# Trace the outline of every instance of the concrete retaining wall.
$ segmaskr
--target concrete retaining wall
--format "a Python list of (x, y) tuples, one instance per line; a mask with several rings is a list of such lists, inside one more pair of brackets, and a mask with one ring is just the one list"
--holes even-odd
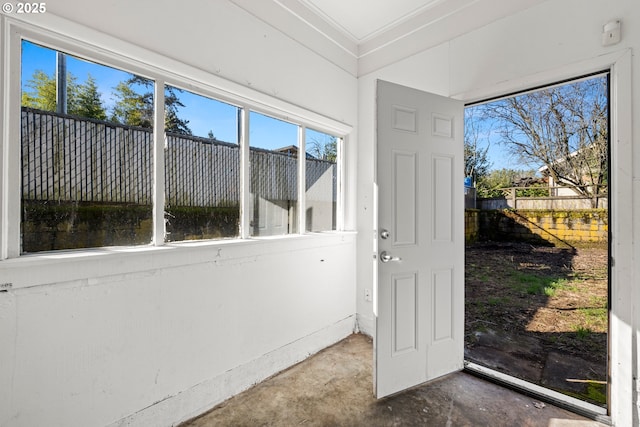
[[(466, 211), (466, 225), (473, 227), (473, 217), (477, 214), (477, 238), (485, 240), (511, 240), (536, 242), (569, 243), (581, 242), (586, 243), (602, 243), (608, 240), (608, 211), (604, 209), (587, 209), (583, 210), (496, 210)], [(474, 231), (466, 230), (467, 242), (474, 235)]]
[(479, 236), (479, 217), (480, 211), (476, 209), (465, 209), (465, 242), (467, 245), (473, 243), (477, 241)]

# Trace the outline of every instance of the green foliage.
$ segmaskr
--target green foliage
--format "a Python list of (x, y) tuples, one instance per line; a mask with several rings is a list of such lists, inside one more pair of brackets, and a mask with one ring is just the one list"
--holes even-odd
[[(117, 100), (110, 120), (123, 124), (148, 128), (153, 128), (154, 96), (154, 81), (138, 76), (132, 76), (128, 81), (119, 83), (114, 89)], [(188, 125), (189, 121), (179, 117), (178, 109), (185, 106), (177, 96), (184, 91), (171, 86), (165, 86), (165, 131), (185, 135), (193, 135)]]
[(492, 297), (488, 298), (488, 304), (492, 306), (494, 306), (505, 305), (513, 303), (509, 297)]
[[(100, 95), (94, 78), (89, 74), (85, 83), (77, 83), (77, 78), (70, 73), (67, 73), (67, 106), (66, 110), (68, 114), (75, 115), (82, 117), (102, 120), (106, 119), (106, 111), (102, 103)], [(22, 106), (29, 107), (46, 111), (56, 111), (57, 104), (56, 81), (55, 76), (51, 76), (40, 70), (36, 70), (31, 78), (24, 85), (27, 90), (23, 90), (22, 95)]]
[(465, 109), (464, 134), (464, 151), (465, 177), (472, 177), (475, 183), (487, 175), (491, 164), (488, 158), (488, 154), (489, 146), (488, 141), (485, 146), (480, 139), (482, 125), (482, 118), (477, 117), (475, 108), (472, 107)]
[[(23, 86), (31, 90), (23, 90), (22, 95), (22, 106), (34, 108), (47, 111), (56, 111), (57, 98), (56, 91), (56, 82), (54, 77), (51, 77), (41, 70), (36, 70), (30, 80), (28, 80)], [(68, 87), (72, 87), (70, 79), (70, 74), (68, 77)]]
[(529, 295), (544, 295), (548, 297), (555, 296), (558, 290), (573, 289), (568, 280), (564, 278), (554, 280), (551, 278), (543, 276), (539, 276), (535, 274), (521, 271), (512, 271), (510, 274), (512, 288), (526, 293)]
[(524, 292), (530, 295), (535, 295), (540, 294), (542, 289), (546, 286), (547, 282), (544, 278), (538, 276), (530, 273), (515, 270), (515, 271), (510, 272), (510, 286), (514, 289), (518, 291)]
[[(509, 195), (509, 188), (514, 187), (514, 183), (518, 182), (523, 178), (532, 177), (536, 172), (530, 171), (507, 169), (494, 170), (479, 179), (476, 186), (477, 196), (480, 198), (505, 197)], [(517, 195), (520, 197), (535, 195), (535, 190), (520, 189)], [(543, 192), (545, 187), (540, 186), (540, 192)]]
[(549, 189), (547, 185), (540, 184), (536, 184), (529, 187), (520, 189), (516, 189), (516, 197), (549, 197)]
[[(67, 113), (72, 115), (99, 120), (108, 120), (125, 125), (152, 128), (154, 107), (153, 98), (154, 81), (135, 76), (118, 84), (114, 89), (115, 104), (109, 116), (106, 111), (95, 79), (89, 73), (84, 83), (78, 83), (77, 78), (70, 73), (67, 73)], [(48, 111), (56, 111), (57, 104), (56, 77), (48, 75), (43, 70), (37, 70), (25, 84), (22, 94), (22, 106)], [(177, 96), (182, 90), (167, 86), (165, 97), (165, 123), (166, 131), (186, 135), (192, 134), (188, 124), (188, 120), (181, 119), (178, 114), (178, 109), (185, 106)]]
[(587, 386), (587, 395), (590, 400), (603, 404), (607, 404), (606, 385), (594, 382), (589, 382)]
[(581, 340), (586, 340), (593, 333), (590, 328), (586, 328), (582, 326), (577, 326), (575, 329), (576, 337)]
[(192, 132), (188, 125), (189, 121), (182, 119), (178, 116), (178, 108), (185, 106), (179, 99), (176, 92), (183, 92), (179, 89), (168, 86), (165, 92), (165, 130), (168, 132), (176, 133), (184, 135), (192, 135)]
[(325, 160), (335, 162), (337, 157), (337, 138), (333, 136), (328, 136), (325, 140), (313, 139), (307, 142), (306, 152), (318, 159)]
[(153, 128), (153, 106), (152, 100), (146, 99), (144, 95), (140, 95), (133, 89), (129, 83), (125, 82), (120, 82), (114, 89), (114, 94), (116, 98), (116, 102), (113, 108), (110, 120), (119, 123), (132, 126), (137, 126), (147, 128)]
[(106, 112), (101, 100), (101, 96), (99, 92), (94, 78), (89, 73), (86, 80), (83, 84), (78, 86), (77, 91), (76, 104), (73, 111), (70, 113), (83, 117), (101, 120), (105, 120), (107, 116)]

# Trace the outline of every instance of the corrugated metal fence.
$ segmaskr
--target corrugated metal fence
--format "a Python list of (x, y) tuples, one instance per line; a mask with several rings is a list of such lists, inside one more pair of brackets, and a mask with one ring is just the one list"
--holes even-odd
[[(151, 130), (41, 111), (22, 107), (22, 154), (23, 198), (29, 200), (148, 204), (152, 203), (153, 134)], [(167, 133), (165, 148), (165, 196), (167, 206), (235, 206), (239, 204), (239, 145), (208, 139)], [(251, 192), (269, 200), (297, 200), (297, 159), (280, 153), (252, 148), (250, 152), (251, 172)], [(306, 188), (318, 192), (318, 184), (323, 183), (319, 194), (329, 201), (336, 201), (336, 163), (307, 158), (306, 167)], [(331, 173), (331, 180), (326, 180), (327, 173)]]

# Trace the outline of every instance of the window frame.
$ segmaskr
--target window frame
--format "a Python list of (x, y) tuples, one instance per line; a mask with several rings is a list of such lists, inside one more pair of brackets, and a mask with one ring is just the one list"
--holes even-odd
[[(344, 231), (344, 160), (342, 145), (352, 130), (351, 126), (207, 72), (100, 33), (93, 34), (84, 27), (72, 25), (69, 33), (82, 34), (85, 41), (3, 16), (0, 22), (0, 30), (4, 35), (0, 50), (2, 54), (2, 89), (5, 110), (0, 119), (3, 131), (0, 158), (2, 169), (0, 180), (0, 261), (15, 258), (37, 257), (44, 253), (21, 254), (20, 208), (21, 204), (21, 145), (8, 143), (20, 139), (20, 127), (22, 39), (30, 42), (150, 79), (154, 82), (154, 92), (153, 205), (153, 232), (150, 244), (136, 246), (136, 251), (165, 246), (176, 246), (195, 242), (165, 242), (164, 203), (165, 199), (164, 164), (164, 87), (169, 85), (237, 107), (240, 112), (239, 131), (240, 159), (240, 230), (238, 238), (201, 240), (194, 241), (214, 244), (221, 242), (265, 239), (251, 235), (248, 219), (249, 177), (249, 112), (253, 111), (297, 125), (299, 148), (304, 149), (304, 128), (309, 127), (338, 137), (338, 171), (337, 232)], [(61, 29), (70, 27), (67, 21), (47, 15), (44, 20), (54, 19), (50, 28)], [(292, 236), (307, 234), (304, 214), (297, 217), (298, 232)], [(298, 178), (304, 178), (304, 157), (298, 160)], [(72, 249), (75, 254), (81, 254), (109, 247)], [(304, 186), (298, 185), (299, 200), (304, 200)], [(291, 234), (269, 238), (290, 238)], [(127, 246), (112, 247), (121, 250)]]

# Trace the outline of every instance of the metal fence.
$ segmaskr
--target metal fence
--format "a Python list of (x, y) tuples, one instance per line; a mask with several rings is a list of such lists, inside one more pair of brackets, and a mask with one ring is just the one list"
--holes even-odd
[(239, 168), (240, 162), (239, 146), (209, 139), (173, 134), (167, 134), (166, 138), (165, 161), (165, 203), (170, 206), (238, 206), (240, 198)]
[(40, 200), (150, 204), (152, 192), (152, 161), (153, 135), (149, 130), (112, 124), (35, 110), (23, 107), (21, 135), (22, 145), (22, 172), (23, 198), (29, 200)]
[[(22, 107), (22, 158), (23, 198), (27, 200), (152, 204), (153, 132), (147, 129), (70, 116)], [(165, 201), (168, 206), (238, 206), (240, 197), (239, 171), (240, 159), (239, 146), (215, 140), (168, 133), (165, 142)], [(252, 148), (250, 152), (251, 174), (251, 192), (267, 200), (297, 200), (297, 159), (282, 153)], [(319, 199), (336, 202), (336, 163), (308, 158), (306, 162), (306, 189), (312, 189)]]

